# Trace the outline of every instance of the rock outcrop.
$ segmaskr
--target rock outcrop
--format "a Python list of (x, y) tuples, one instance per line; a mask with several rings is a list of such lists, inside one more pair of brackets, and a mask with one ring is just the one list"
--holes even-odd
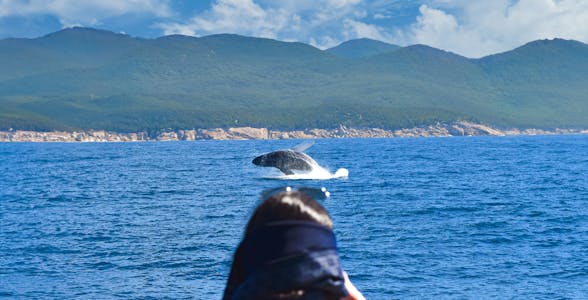
[(150, 139), (145, 132), (135, 133), (118, 133), (103, 131), (66, 132), (62, 131), (43, 132), (31, 131), (12, 130), (10, 131), (0, 131), (0, 142), (119, 142), (142, 141), (146, 141)]
[(0, 142), (123, 142), (136, 141), (221, 140), (268, 139), (302, 139), (325, 138), (379, 138), (402, 137), (431, 137), (454, 136), (491, 136), (524, 135), (573, 134), (588, 134), (588, 130), (560, 129), (551, 130), (533, 129), (510, 129), (502, 130), (485, 125), (464, 121), (449, 124), (441, 123), (425, 126), (394, 130), (388, 130), (377, 128), (350, 128), (342, 125), (334, 129), (312, 129), (288, 131), (284, 130), (272, 130), (265, 128), (239, 127), (224, 129), (220, 128), (206, 129), (176, 130), (167, 130), (151, 135), (146, 132), (130, 133), (117, 133), (100, 130), (96, 131), (70, 132), (61, 131), (43, 132), (14, 130), (0, 131)]

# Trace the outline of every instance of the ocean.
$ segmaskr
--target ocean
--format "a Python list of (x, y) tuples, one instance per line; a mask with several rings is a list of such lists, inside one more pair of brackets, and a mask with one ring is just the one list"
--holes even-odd
[(334, 173), (339, 168), (347, 169), (350, 176), (342, 178), (288, 178), (271, 169), (254, 166), (250, 161), (257, 155), (274, 150), (296, 146), (300, 140), (113, 143), (0, 143), (0, 298), (14, 299), (220, 299), (234, 253), (248, 218), (259, 201), (259, 193), (264, 189), (286, 185), (327, 187), (332, 196), (322, 203), (332, 215), (343, 267), (359, 290), (369, 299), (588, 299), (588, 135), (554, 136), (415, 138), (379, 139), (320, 139), (306, 152), (322, 166)]

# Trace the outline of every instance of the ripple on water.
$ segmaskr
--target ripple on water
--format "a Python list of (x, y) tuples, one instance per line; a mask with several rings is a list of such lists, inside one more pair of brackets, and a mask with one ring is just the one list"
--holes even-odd
[(552, 136), (548, 137), (494, 137), (433, 139), (368, 139), (318, 140), (307, 152), (324, 166), (349, 168), (349, 178), (333, 180), (263, 179), (271, 174), (249, 163), (257, 154), (298, 144), (291, 141), (205, 141), (170, 143), (38, 144), (0, 144), (0, 205), (0, 297), (41, 299), (94, 298), (219, 299), (235, 252), (248, 218), (258, 201), (260, 190), (283, 185), (326, 186), (333, 194), (323, 204), (333, 216), (343, 267), (368, 299), (493, 298), (588, 299), (588, 216), (586, 212), (588, 161), (584, 155), (588, 140), (585, 136)]

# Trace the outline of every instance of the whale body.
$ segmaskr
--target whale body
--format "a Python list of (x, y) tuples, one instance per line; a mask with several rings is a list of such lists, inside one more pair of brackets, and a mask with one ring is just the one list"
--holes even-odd
[(301, 152), (313, 145), (311, 144), (304, 144), (291, 149), (274, 151), (259, 156), (253, 159), (252, 163), (259, 166), (268, 167), (274, 167), (278, 169), (286, 175), (292, 175), (296, 173), (293, 171), (310, 172), (319, 164), (316, 161), (306, 154)]

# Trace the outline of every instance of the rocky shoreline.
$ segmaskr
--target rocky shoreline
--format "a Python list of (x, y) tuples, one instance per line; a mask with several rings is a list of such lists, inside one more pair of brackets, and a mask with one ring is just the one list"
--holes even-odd
[(588, 130), (564, 129), (547, 130), (535, 129), (499, 129), (486, 125), (462, 121), (449, 124), (441, 123), (434, 125), (395, 130), (387, 130), (375, 128), (349, 128), (342, 125), (335, 129), (313, 129), (289, 131), (273, 130), (266, 128), (238, 127), (225, 129), (220, 128), (210, 129), (170, 130), (151, 135), (146, 132), (128, 133), (117, 133), (100, 130), (67, 132), (63, 131), (57, 131), (45, 132), (16, 130), (0, 131), (0, 142), (127, 142), (150, 141), (182, 141), (205, 140), (238, 140), (261, 139), (303, 139), (326, 138), (381, 138), (404, 137), (437, 137), (460, 136), (494, 136), (527, 135), (574, 134), (588, 134)]

